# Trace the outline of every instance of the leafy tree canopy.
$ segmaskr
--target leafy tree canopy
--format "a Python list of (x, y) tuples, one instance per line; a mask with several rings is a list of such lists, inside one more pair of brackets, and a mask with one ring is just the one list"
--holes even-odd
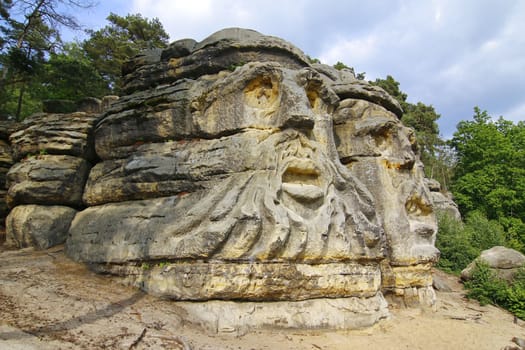
[(476, 210), (483, 212), (489, 219), (498, 220), (506, 229), (509, 242), (513, 242), (514, 247), (523, 249), (525, 243), (525, 122), (515, 124), (500, 117), (496, 122), (485, 112), (476, 107), (473, 120), (460, 122), (454, 135), (450, 142), (457, 155), (457, 163), (452, 190), (455, 195), (455, 199), (463, 214)]
[(34, 93), (35, 84), (39, 84), (39, 76), (42, 70), (42, 66), (49, 55), (60, 49), (62, 42), (60, 36), (60, 29), (64, 27), (75, 29), (81, 28), (75, 17), (67, 13), (67, 9), (78, 8), (88, 8), (95, 4), (90, 0), (2, 0), (0, 4), (0, 63), (0, 117), (14, 117), (19, 120), (26, 115), (38, 110), (39, 102)]
[(105, 81), (86, 56), (77, 43), (70, 43), (65, 46), (63, 51), (59, 53), (51, 55), (49, 59), (43, 66), (43, 70), (41, 74), (42, 83), (39, 86), (39, 96), (42, 100), (51, 99), (66, 99), (76, 101), (86, 97), (95, 97), (100, 98), (110, 93), (109, 89)]
[(168, 43), (169, 37), (165, 31), (160, 21), (156, 18), (151, 20), (143, 17), (139, 14), (128, 14), (125, 18), (112, 13), (106, 19), (111, 23), (98, 31), (88, 30), (87, 32), (91, 37), (82, 43), (82, 47), (86, 54), (97, 70), (106, 81), (109, 87), (114, 93), (119, 94), (121, 87), (121, 68), (123, 63), (130, 58), (137, 54), (142, 50), (152, 48), (166, 47)]

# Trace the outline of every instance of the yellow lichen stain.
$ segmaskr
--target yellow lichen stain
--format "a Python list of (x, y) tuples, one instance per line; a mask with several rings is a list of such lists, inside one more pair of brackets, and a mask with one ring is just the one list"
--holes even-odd
[(257, 108), (261, 108), (265, 109), (276, 105), (279, 95), (279, 85), (277, 81), (270, 76), (263, 75), (257, 77), (249, 82), (246, 86), (244, 90), (244, 96), (246, 104), (252, 107)]
[(169, 69), (173, 69), (179, 67), (182, 60), (181, 58), (170, 58), (168, 62), (168, 65)]
[(390, 161), (386, 159), (382, 159), (382, 162), (383, 164), (387, 169), (400, 170), (403, 168), (403, 164), (395, 162), (390, 162)]
[(168, 63), (168, 70), (167, 72), (169, 76), (178, 76), (182, 72), (181, 63), (182, 59), (180, 58), (171, 58)]
[(310, 105), (312, 109), (316, 109), (319, 105), (319, 101), (320, 101), (319, 95), (317, 91), (309, 89), (306, 92)]
[(412, 194), (405, 203), (405, 207), (408, 214), (421, 215), (430, 215), (433, 211), (432, 205), (426, 201), (420, 196), (417, 194)]
[(416, 265), (407, 266), (399, 267), (393, 267), (392, 270), (395, 280), (394, 286), (397, 288), (418, 287), (423, 287), (427, 286), (432, 285), (432, 281), (431, 264), (420, 264)]

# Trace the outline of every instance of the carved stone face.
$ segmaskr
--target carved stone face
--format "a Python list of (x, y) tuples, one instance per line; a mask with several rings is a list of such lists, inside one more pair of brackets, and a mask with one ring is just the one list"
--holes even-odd
[[(235, 29), (218, 33), (202, 42), (179, 41), (160, 53), (139, 57), (127, 68), (126, 91), (130, 92), (101, 117), (94, 134), (97, 155), (103, 160), (91, 169), (83, 197), (87, 208), (76, 215), (71, 225), (67, 246), (68, 254), (77, 260), (90, 262), (101, 271), (121, 276), (143, 289), (175, 299), (194, 300), (226, 299), (231, 300), (302, 300), (316, 298), (361, 298), (357, 304), (367, 310), (379, 310), (384, 307), (380, 290), (384, 280), (383, 265), (401, 267), (435, 259), (432, 210), (408, 129), (402, 127), (396, 116), (382, 107), (401, 115), (399, 104), (382, 89), (357, 81), (350, 72), (341, 72), (326, 66), (311, 65), (300, 51), (282, 40)], [(143, 261), (153, 266), (151, 270), (140, 269)], [(371, 305), (360, 303), (378, 297)], [(408, 280), (408, 287), (421, 283)]]
[(244, 156), (240, 160), (250, 179), (241, 187), (236, 185), (229, 190), (236, 194), (237, 201), (228, 214), (234, 217), (237, 210), (246, 214), (243, 222), (251, 221), (255, 231), (253, 240), (244, 244), (245, 251), (240, 251), (234, 238), (227, 241), (216, 255), (221, 258), (232, 259), (323, 261), (366, 259), (378, 259), (383, 255), (384, 245), (383, 232), (375, 213), (371, 193), (340, 163), (333, 138), (332, 112), (338, 100), (334, 93), (324, 86), (318, 73), (311, 69), (295, 70), (286, 69), (276, 64), (248, 64), (226, 77), (196, 88), (205, 91), (192, 102), (193, 123), (198, 126), (199, 132), (209, 135), (230, 135), (225, 137), (246, 144), (246, 138), (258, 138), (257, 142), (242, 150)]
[(357, 177), (363, 181), (374, 194), (378, 211), (382, 214), (389, 250), (389, 259), (393, 265), (408, 265), (437, 260), (438, 252), (434, 246), (436, 231), (436, 224), (429, 192), (424, 184), (422, 165), (415, 155), (415, 137), (411, 129), (404, 127), (394, 115), (381, 107), (366, 101), (349, 99), (342, 101), (336, 115), (336, 131), (340, 156)]

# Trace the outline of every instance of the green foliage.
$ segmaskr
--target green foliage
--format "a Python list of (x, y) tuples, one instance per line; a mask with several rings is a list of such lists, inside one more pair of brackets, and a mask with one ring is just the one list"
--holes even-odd
[(525, 320), (525, 268), (521, 268), (518, 272), (514, 277), (512, 284), (507, 288), (506, 299), (506, 308), (519, 318)]
[(98, 31), (88, 30), (87, 32), (91, 37), (82, 43), (82, 47), (95, 68), (106, 81), (115, 94), (119, 93), (121, 89), (121, 68), (124, 62), (145, 49), (166, 47), (169, 38), (158, 18), (151, 20), (143, 17), (139, 14), (128, 14), (125, 18), (112, 13), (106, 19), (111, 23)]
[(110, 92), (108, 85), (81, 50), (78, 44), (68, 44), (63, 52), (56, 54), (52, 54), (49, 59), (44, 65), (44, 70), (42, 74), (42, 83), (40, 86), (39, 95), (41, 99), (67, 99), (77, 101), (86, 97), (102, 97)]
[(241, 67), (246, 64), (244, 61), (239, 62), (235, 63), (234, 63), (230, 65), (229, 64), (228, 70), (234, 72), (236, 68)]
[(437, 235), (436, 246), (441, 252), (440, 259), (437, 266), (445, 271), (457, 274), (479, 255), (480, 250), (471, 245), (470, 230), (466, 229), (463, 223), (450, 216), (446, 213), (438, 213), (438, 231)]
[(334, 68), (338, 70), (347, 69), (352, 69), (353, 71), (353, 68), (351, 68), (345, 64), (339, 61), (337, 63), (333, 65)]
[(407, 94), (403, 93), (400, 89), (400, 83), (395, 80), (392, 76), (388, 75), (385, 79), (379, 79), (379, 78), (372, 82), (369, 83), (380, 87), (383, 89), (398, 101), (405, 112), (408, 103), (406, 102), (407, 98)]
[(499, 278), (494, 274), (486, 263), (481, 262), (477, 262), (473, 271), (471, 280), (465, 282), (465, 288), (468, 290), (466, 296), (479, 301), (481, 305), (490, 304), (497, 305), (508, 310), (521, 319), (525, 319), (525, 268), (520, 269), (514, 277), (513, 282), (509, 284), (505, 281)]
[(496, 221), (487, 219), (487, 217), (482, 213), (478, 211), (473, 211), (467, 215), (465, 227), (466, 235), (469, 237), (470, 245), (480, 251), (488, 249), (495, 246), (502, 246), (506, 245), (505, 237), (505, 233), (502, 226)]
[(481, 305), (492, 304), (499, 305), (501, 301), (505, 298), (505, 293), (507, 286), (505, 282), (497, 278), (486, 263), (478, 261), (472, 273), (472, 277), (470, 281), (465, 282), (465, 288), (469, 290), (466, 295), (469, 298), (475, 299), (479, 301)]
[(463, 121), (459, 123), (450, 144), (457, 154), (457, 162), (452, 189), (456, 202), (459, 206), (462, 213), (467, 214), (475, 210), (482, 212), (485, 216), (492, 220), (497, 220), (504, 228), (507, 235), (507, 240), (512, 246), (522, 250), (525, 244), (525, 123), (521, 122), (514, 124), (501, 118), (494, 122), (487, 113), (476, 107), (473, 121)]
[(437, 266), (445, 271), (458, 274), (462, 270), (482, 252), (482, 251), (498, 245), (508, 246), (504, 229), (497, 221), (487, 219), (482, 212), (474, 211), (467, 216), (465, 223), (459, 222), (445, 213), (438, 213), (438, 231), (436, 243), (436, 247), (440, 250), (441, 256)]
[[(98, 31), (87, 31), (92, 36), (80, 45), (74, 43), (64, 45), (60, 38), (59, 29), (64, 26), (75, 29), (80, 28), (74, 17), (60, 13), (64, 6), (74, 8), (84, 8), (93, 6), (91, 0), (40, 0), (36, 2), (3, 1), (0, 6), (0, 16), (3, 20), (0, 26), (0, 117), (22, 119), (28, 115), (42, 110), (42, 101), (56, 99), (77, 101), (86, 97), (99, 97), (120, 91), (121, 66), (124, 61), (135, 55), (142, 49), (166, 46), (168, 37), (158, 19), (149, 20), (138, 15), (129, 15), (124, 18), (111, 13), (108, 19), (111, 24)], [(11, 11), (15, 11), (25, 20), (18, 22), (10, 17)]]
[(312, 64), (319, 64), (322, 62), (317, 58), (313, 58), (308, 55), (306, 55), (307, 58), (309, 63)]
[(42, 81), (43, 66), (48, 56), (56, 52), (62, 45), (59, 30), (63, 27), (74, 29), (81, 28), (74, 17), (64, 12), (64, 8), (87, 8), (94, 5), (90, 0), (58, 0), (16, 1), (9, 0), (0, 2), (0, 16), (2, 20), (0, 24), (0, 116), (21, 120), (26, 116), (40, 109), (41, 104), (38, 94), (38, 88)]

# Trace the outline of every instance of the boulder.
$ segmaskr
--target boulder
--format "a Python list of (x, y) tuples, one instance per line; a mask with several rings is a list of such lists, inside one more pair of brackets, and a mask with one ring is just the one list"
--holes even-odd
[(7, 199), (7, 204), (11, 208), (21, 204), (66, 205), (74, 207), (83, 207), (82, 196), (84, 187), (90, 167), (88, 162), (82, 158), (66, 155), (39, 155), (28, 158), (24, 161), (15, 164), (9, 171), (7, 175), (7, 184), (8, 188)]
[(65, 242), (70, 224), (77, 211), (69, 207), (61, 206), (21, 205), (14, 208), (10, 213), (6, 220), (6, 245), (19, 248), (30, 247), (35, 247), (41, 249), (45, 249)]
[(525, 267), (525, 255), (513, 249), (500, 246), (496, 246), (486, 250), (482, 251), (479, 257), (477, 258), (464, 269), (461, 273), (461, 278), (464, 280), (470, 280), (472, 276), (472, 272), (475, 267), (477, 262), (481, 261), (487, 264), (494, 273), (500, 278), (510, 282), (518, 269)]

